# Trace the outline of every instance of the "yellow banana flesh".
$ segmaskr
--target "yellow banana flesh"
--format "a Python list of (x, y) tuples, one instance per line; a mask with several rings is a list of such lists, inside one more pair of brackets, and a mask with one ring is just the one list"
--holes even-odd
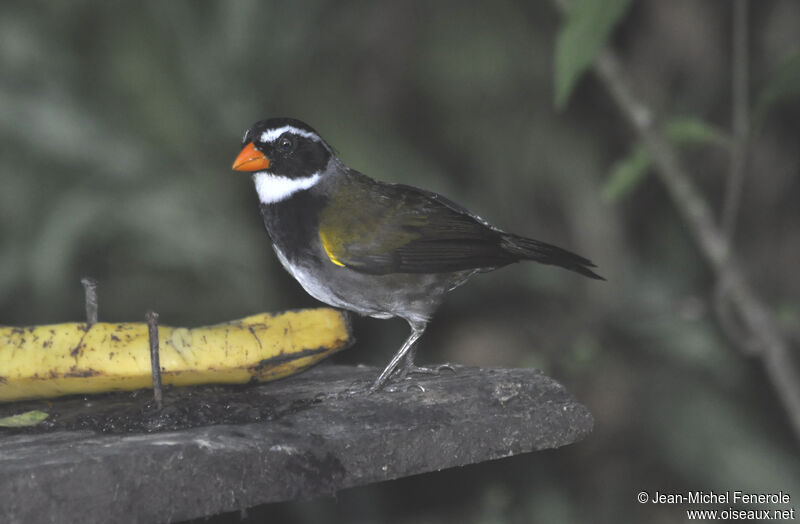
[[(351, 343), (349, 325), (343, 313), (329, 308), (320, 308), (272, 314), (261, 314), (212, 326), (192, 328), (159, 326), (159, 352), (163, 383), (181, 386), (211, 383), (241, 383), (278, 379), (301, 371)], [(97, 323), (88, 328), (86, 323), (65, 323), (28, 327), (0, 327), (0, 402), (153, 387), (147, 325), (143, 323)]]

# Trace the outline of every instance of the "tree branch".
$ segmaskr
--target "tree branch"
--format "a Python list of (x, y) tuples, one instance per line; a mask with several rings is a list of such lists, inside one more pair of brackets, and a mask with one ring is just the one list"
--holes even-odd
[[(732, 246), (745, 175), (749, 143), (749, 101), (748, 89), (749, 67), (747, 14), (748, 10), (748, 0), (734, 0), (732, 20), (731, 87), (731, 115), (732, 139), (730, 159), (721, 217), (721, 230), (728, 244)], [(729, 342), (745, 353), (754, 353), (758, 351), (757, 341), (744, 332), (728, 298), (727, 282), (720, 278), (716, 286), (713, 302), (713, 310)]]
[(721, 222), (723, 232), (728, 241), (732, 242), (745, 174), (748, 154), (749, 128), (749, 98), (748, 81), (749, 77), (748, 28), (747, 22), (748, 8), (748, 0), (735, 0), (733, 6), (732, 37), (732, 58), (731, 62), (732, 74), (732, 148)]
[(635, 129), (651, 157), (657, 174), (667, 189), (679, 213), (691, 232), (699, 249), (727, 291), (731, 304), (743, 322), (745, 331), (752, 340), (781, 401), (788, 415), (796, 436), (800, 441), (800, 378), (789, 354), (789, 349), (768, 309), (754, 293), (729, 250), (729, 245), (725, 236), (715, 223), (710, 207), (699, 191), (688, 173), (681, 164), (676, 152), (655, 124), (651, 111), (634, 93), (619, 60), (613, 52), (607, 49), (598, 56), (593, 69), (607, 88), (618, 107)]

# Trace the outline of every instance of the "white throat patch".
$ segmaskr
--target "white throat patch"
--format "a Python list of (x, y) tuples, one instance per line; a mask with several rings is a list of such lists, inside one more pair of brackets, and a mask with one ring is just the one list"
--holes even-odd
[(253, 175), (253, 178), (260, 201), (264, 204), (271, 204), (279, 202), (288, 198), (299, 191), (306, 190), (312, 187), (320, 180), (321, 176), (318, 172), (308, 177), (300, 178), (290, 178), (283, 176), (275, 175), (264, 172), (260, 172)]

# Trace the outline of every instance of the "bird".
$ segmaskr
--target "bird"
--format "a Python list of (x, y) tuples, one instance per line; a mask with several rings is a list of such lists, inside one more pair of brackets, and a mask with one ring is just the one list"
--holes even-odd
[(259, 200), (260, 213), (279, 262), (311, 296), (331, 306), (379, 319), (404, 318), (412, 331), (367, 391), (374, 392), (384, 388), (390, 381), (416, 373), (434, 373), (439, 370), (417, 366), (414, 361), (417, 343), (446, 294), (475, 276), (523, 260), (558, 266), (593, 279), (605, 280), (591, 269), (596, 267), (590, 260), (554, 245), (504, 231), (440, 194), (408, 185), (378, 181), (344, 164), (331, 146), (311, 126), (297, 119), (283, 117), (260, 120), (244, 132), (240, 151), (233, 164), (233, 170), (251, 174)]

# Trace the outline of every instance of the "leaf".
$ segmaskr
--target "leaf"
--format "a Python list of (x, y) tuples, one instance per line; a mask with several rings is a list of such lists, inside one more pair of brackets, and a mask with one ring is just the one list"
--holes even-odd
[(727, 145), (728, 139), (723, 131), (699, 118), (687, 116), (672, 117), (664, 126), (664, 131), (668, 139), (675, 144), (682, 146), (690, 145), (723, 144)]
[(603, 188), (603, 198), (608, 202), (615, 202), (631, 193), (645, 178), (651, 164), (649, 156), (643, 145), (637, 144), (627, 156), (617, 161), (612, 167), (611, 172)]
[(11, 416), (0, 418), (0, 427), (8, 427), (8, 428), (32, 426), (38, 424), (48, 418), (48, 414), (39, 410), (34, 410)]
[(759, 93), (755, 106), (753, 120), (753, 129), (758, 131), (771, 110), (783, 103), (800, 97), (800, 51), (796, 51), (786, 57)]
[(606, 42), (612, 30), (629, 6), (631, 0), (574, 0), (566, 12), (565, 21), (557, 36), (555, 51), (555, 105), (558, 110), (564, 109), (575, 86), (588, 67), (592, 64), (597, 54)]
[[(603, 188), (603, 198), (608, 202), (615, 202), (628, 195), (645, 179), (651, 164), (649, 155), (641, 143), (638, 143), (627, 156), (619, 160), (612, 166), (610, 175)], [(677, 146), (682, 147), (710, 144), (728, 144), (729, 140), (723, 131), (699, 118), (683, 116), (671, 118), (663, 127), (664, 132), (669, 141)]]

